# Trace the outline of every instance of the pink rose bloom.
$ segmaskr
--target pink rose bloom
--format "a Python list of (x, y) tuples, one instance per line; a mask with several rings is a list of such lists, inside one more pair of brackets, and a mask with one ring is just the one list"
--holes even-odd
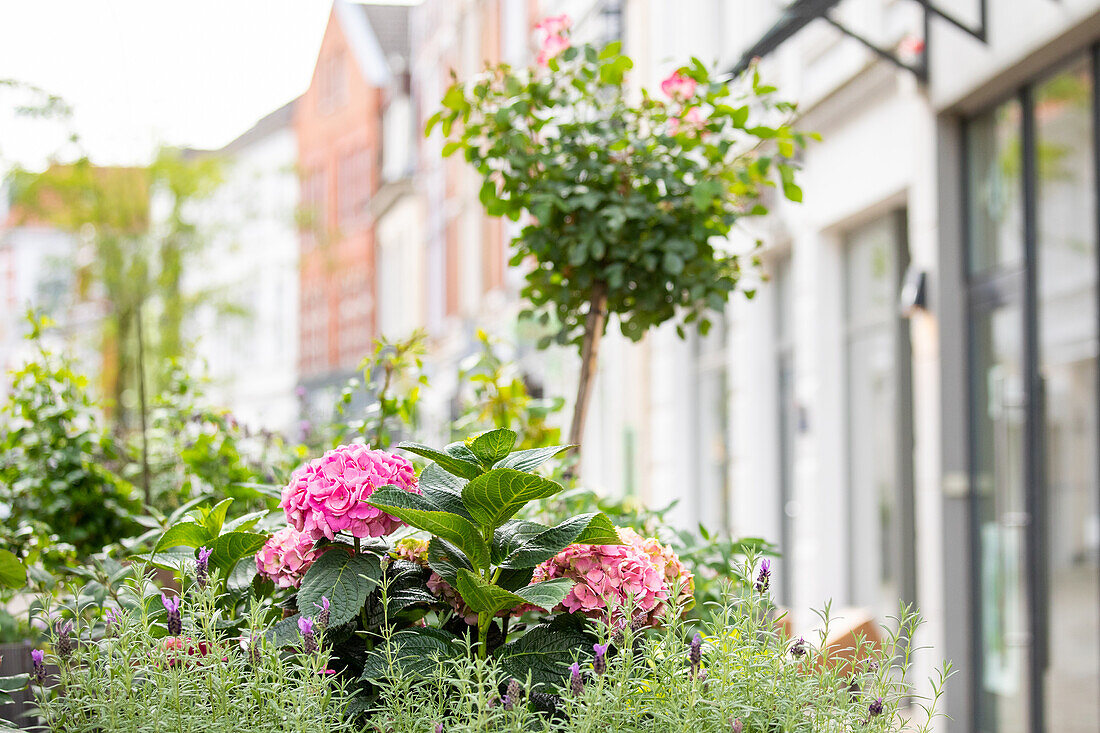
[(675, 117), (669, 118), (669, 132), (673, 135), (677, 134), (682, 123), (691, 130), (698, 130), (702, 128), (706, 125), (706, 120), (699, 108), (695, 107), (687, 111), (683, 118)]
[(256, 555), (255, 559), (259, 574), (272, 580), (280, 588), (299, 587), (303, 577), (307, 570), (322, 552), (314, 549), (314, 539), (292, 527), (286, 527), (274, 533)]
[(627, 606), (633, 607), (634, 617), (646, 625), (658, 625), (663, 604), (669, 596), (662, 569), (658, 568), (646, 553), (631, 545), (583, 545), (573, 544), (535, 569), (532, 583), (558, 578), (569, 578), (577, 582), (556, 610), (565, 610), (609, 623), (621, 623)]
[(370, 495), (380, 486), (393, 485), (413, 493), (420, 493), (412, 465), (403, 457), (357, 444), (337, 447), (298, 468), (283, 491), (280, 505), (284, 510), (289, 525), (315, 540), (323, 537), (332, 540), (339, 531), (361, 538), (385, 536), (403, 524), (400, 520), (366, 503)]
[(536, 24), (535, 28), (545, 32), (548, 36), (561, 35), (571, 27), (572, 22), (570, 17), (566, 13), (559, 16), (548, 17)]
[(568, 39), (561, 35), (550, 35), (544, 41), (536, 60), (539, 65), (544, 67), (548, 65), (549, 60), (557, 56), (569, 47), (570, 43)]
[(679, 71), (675, 71), (668, 77), (661, 82), (661, 90), (673, 100), (683, 101), (693, 96), (697, 87), (697, 83), (694, 79)]

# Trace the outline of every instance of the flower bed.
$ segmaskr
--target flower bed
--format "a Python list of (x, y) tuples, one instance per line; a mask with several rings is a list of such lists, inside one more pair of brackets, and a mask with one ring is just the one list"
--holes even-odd
[[(227, 531), (215, 506), (169, 529), (157, 546), (185, 547), (193, 559), (177, 563), (183, 596), (165, 594), (145, 577), (135, 577), (107, 604), (42, 610), (54, 630), (52, 656), (62, 670), (53, 693), (38, 682), (45, 724), (56, 730), (140, 730), (218, 730), (217, 725), (264, 730), (493, 731), (497, 730), (736, 731), (901, 730), (900, 702), (916, 694), (903, 681), (917, 618), (907, 615), (884, 643), (841, 652), (785, 636), (769, 592), (770, 566), (753, 555), (729, 568), (721, 603), (703, 624), (684, 618), (694, 589), (692, 571), (663, 543), (614, 526), (602, 512), (585, 512), (549, 526), (528, 518), (531, 508), (564, 488), (536, 471), (565, 447), (512, 451), (517, 435), (501, 428), (439, 450), (403, 443), (404, 451), (432, 460), (417, 477), (406, 457), (355, 445), (339, 447), (296, 471), (281, 496), (287, 526), (254, 539), (247, 516)], [(235, 543), (259, 551), (254, 560), (225, 560)], [(47, 661), (36, 651), (36, 670)]]

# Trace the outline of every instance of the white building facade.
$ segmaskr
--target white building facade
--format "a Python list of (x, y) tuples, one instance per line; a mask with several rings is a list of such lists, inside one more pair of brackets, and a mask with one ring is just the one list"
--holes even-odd
[(731, 69), (744, 57), (759, 56), (762, 76), (800, 104), (799, 127), (823, 135), (801, 155), (804, 204), (783, 204), (751, 230), (765, 241), (766, 282), (754, 300), (734, 297), (719, 333), (680, 341), (671, 330), (654, 333), (636, 347), (609, 340), (587, 440), (633, 442), (630, 453), (591, 473), (615, 492), (632, 476), (639, 495), (656, 505), (679, 499), (678, 521), (767, 538), (780, 546), (776, 590), (801, 632), (815, 626), (811, 611), (829, 598), (846, 618), (886, 620), (901, 600), (918, 604), (927, 622), (920, 634), (919, 674), (946, 657), (956, 665), (938, 730), (994, 733), (1041, 731), (1079, 733), (1100, 731), (1100, 399), (1098, 389), (1097, 135), (1100, 4), (1094, 0), (863, 0), (730, 3), (717, 0), (544, 3), (546, 13), (570, 12), (580, 37), (600, 37), (610, 15), (620, 17), (625, 50), (636, 59), (636, 83), (651, 88), (691, 56)]
[(185, 289), (203, 300), (186, 327), (194, 345), (192, 355), (205, 366), (210, 382), (206, 389), (211, 403), (226, 408), (246, 426), (284, 431), (294, 437), (300, 413), (297, 394), (299, 289), (297, 215), (299, 190), (292, 102), (260, 120), (254, 127), (214, 154), (224, 161), (224, 181), (210, 198), (197, 203), (197, 217), (208, 241), (202, 252), (202, 260), (185, 273)]

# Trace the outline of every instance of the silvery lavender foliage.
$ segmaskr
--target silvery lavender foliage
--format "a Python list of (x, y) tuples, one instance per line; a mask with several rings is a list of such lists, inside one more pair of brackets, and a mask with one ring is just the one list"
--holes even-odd
[(182, 601), (182, 597), (170, 597), (162, 593), (161, 596), (162, 603), (167, 612), (167, 631), (170, 636), (179, 636), (182, 632), (182, 618), (180, 612), (180, 608)]
[(770, 560), (765, 558), (761, 562), (759, 572), (754, 585), (755, 590), (759, 593), (765, 593), (768, 589), (770, 585), (771, 567)]
[(213, 550), (203, 547), (198, 550), (198, 557), (196, 563), (196, 582), (200, 589), (205, 589), (207, 583), (209, 579), (209, 558)]
[(303, 651), (307, 654), (313, 654), (317, 652), (319, 648), (314, 631), (314, 623), (312, 619), (307, 617), (300, 617), (297, 622), (303, 641)]
[(579, 697), (583, 694), (584, 684), (581, 676), (579, 663), (575, 662), (570, 666), (570, 691), (574, 697)]
[(32, 683), (43, 684), (46, 678), (46, 671), (44, 661), (44, 651), (35, 648), (31, 653), (33, 665), (33, 670), (31, 676)]
[(73, 629), (73, 625), (72, 621), (59, 621), (57, 625), (57, 632), (58, 638), (56, 644), (56, 652), (59, 658), (64, 661), (71, 656), (75, 649), (75, 642), (70, 635)]

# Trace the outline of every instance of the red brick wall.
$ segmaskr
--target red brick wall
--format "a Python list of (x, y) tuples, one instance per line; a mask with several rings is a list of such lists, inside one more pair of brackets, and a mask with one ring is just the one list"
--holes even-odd
[[(300, 370), (303, 379), (354, 368), (369, 349), (376, 329), (374, 241), (373, 224), (363, 206), (350, 207), (348, 201), (365, 202), (377, 188), (381, 179), (380, 158), (382, 91), (370, 85), (362, 74), (333, 11), (322, 42), (311, 85), (296, 108), (295, 125), (298, 142), (303, 208), (312, 220), (301, 236), (300, 283), (301, 287)], [(312, 180), (320, 182), (322, 205), (311, 206)], [(333, 93), (342, 87), (342, 94)]]

